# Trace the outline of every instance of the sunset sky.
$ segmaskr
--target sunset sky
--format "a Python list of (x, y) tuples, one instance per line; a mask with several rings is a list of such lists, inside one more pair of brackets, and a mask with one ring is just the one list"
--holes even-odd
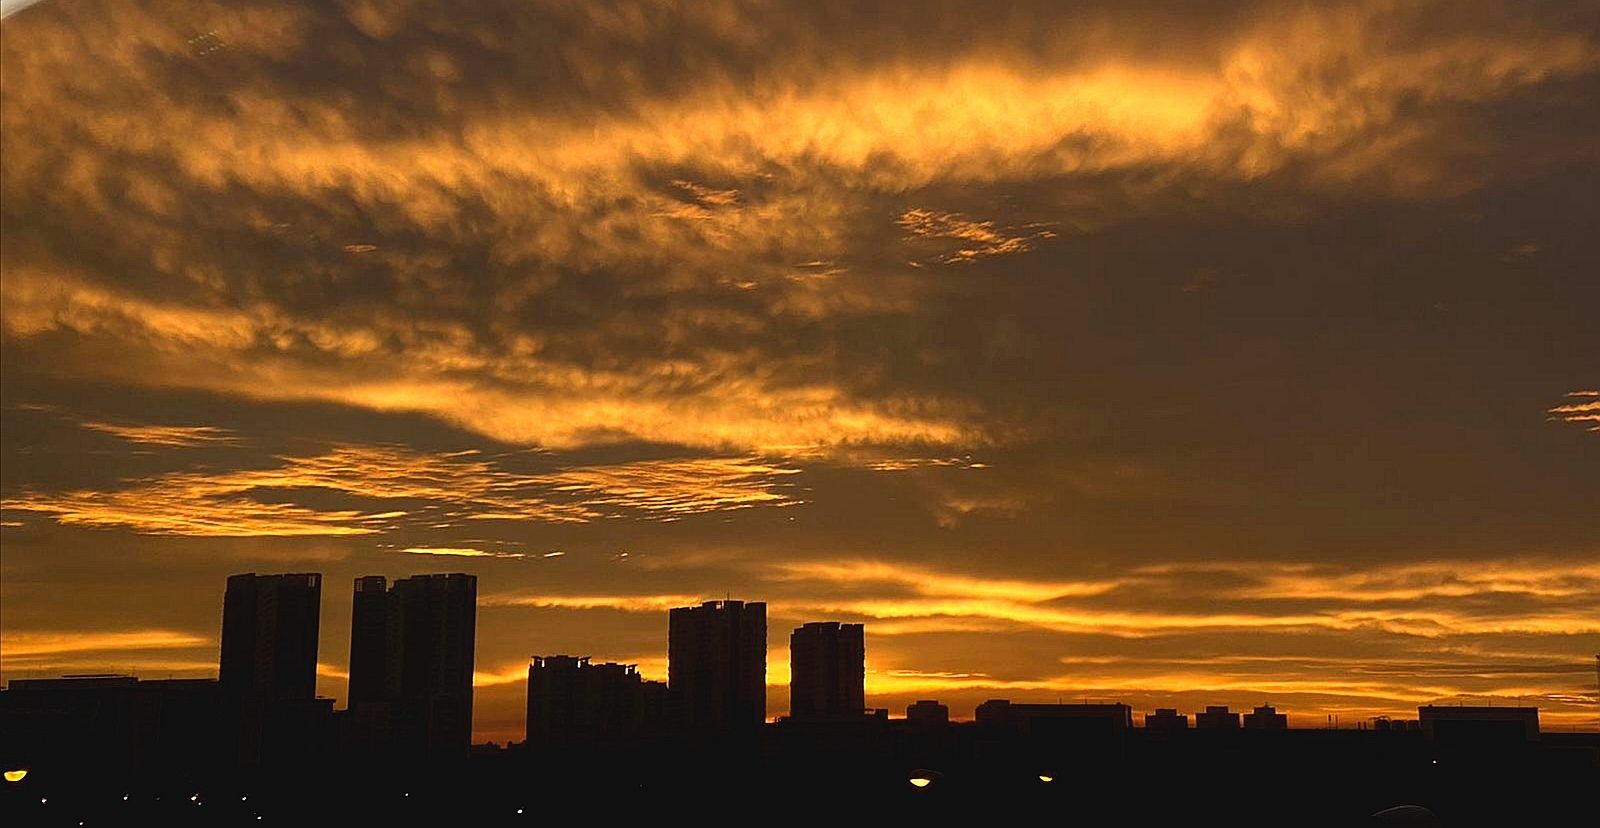
[(788, 630), (809, 619), (865, 622), (870, 706), (940, 698), (962, 719), (983, 699), (1125, 701), (1136, 708), (1276, 704), (1299, 727), (1409, 711), (1437, 700), (1538, 704), (1546, 727), (1600, 727), (1595, 684), (1600, 634), (1600, 4), (1550, 2), (835, 2), (423, 0), (50, 0), (6, 5), (1, 75), (0, 670), (5, 679), (109, 670), (151, 677), (215, 675), (224, 577), (243, 572), (324, 572), (320, 691), (344, 703), (352, 578), (461, 570), (479, 575), (476, 737), (521, 738), (527, 656), (564, 653), (628, 662), (664, 679), (668, 607), (721, 597), (769, 601), (769, 714), (787, 710)]

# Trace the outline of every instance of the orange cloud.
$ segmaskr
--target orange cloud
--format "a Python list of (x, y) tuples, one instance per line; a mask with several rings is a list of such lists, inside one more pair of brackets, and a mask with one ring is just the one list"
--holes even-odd
[[(672, 520), (691, 514), (766, 506), (794, 505), (801, 502), (780, 488), (779, 480), (797, 470), (755, 458), (689, 458), (574, 467), (535, 474), (508, 471), (497, 460), (475, 451), (431, 453), (384, 445), (341, 445), (317, 455), (277, 457), (278, 466), (260, 469), (175, 472), (126, 481), (124, 488), (109, 491), (25, 492), (0, 502), (3, 508), (47, 514), (60, 523), (96, 527), (126, 527), (145, 534), (242, 537), (265, 536), (368, 535), (387, 531), (405, 522), (426, 521), (435, 526), (440, 517), (473, 520), (531, 520), (577, 524), (627, 510), (653, 519)], [(256, 492), (322, 488), (373, 500), (425, 501), (430, 514), (411, 515), (407, 510), (320, 510), (290, 503), (258, 501)]]
[(498, 594), (480, 597), (480, 605), (494, 607), (526, 607), (589, 610), (601, 609), (645, 613), (661, 613), (676, 607), (695, 605), (705, 600), (699, 595), (552, 595)]
[(927, 239), (947, 239), (956, 241), (960, 246), (939, 260), (945, 263), (963, 263), (986, 257), (1019, 254), (1031, 249), (1035, 241), (1055, 237), (1054, 231), (1033, 226), (1017, 229), (997, 228), (992, 221), (973, 221), (959, 214), (914, 208), (903, 212), (896, 222), (912, 236)]
[[(500, 440), (564, 447), (635, 439), (745, 452), (877, 444), (978, 445), (1007, 434), (959, 392), (872, 392), (816, 359), (740, 345), (778, 320), (819, 320), (913, 309), (926, 286), (862, 251), (860, 220), (870, 207), (920, 188), (1083, 177), (1129, 170), (1173, 170), (1200, 187), (1284, 174), (1314, 188), (1422, 195), (1471, 186), (1444, 163), (1465, 133), (1429, 119), (1429, 107), (1492, 102), (1539, 83), (1594, 70), (1600, 49), (1579, 34), (1530, 25), (1397, 39), (1392, 4), (1365, 2), (1280, 10), (1239, 31), (1195, 41), (1190, 48), (1127, 54), (1087, 39), (1080, 21), (1050, 32), (1071, 60), (1043, 60), (988, 37), (982, 50), (894, 50), (873, 61), (776, 55), (766, 72), (706, 69), (698, 83), (652, 92), (602, 68), (607, 56), (570, 49), (577, 75), (625, 87), (584, 90), (628, 102), (577, 117), (497, 87), (492, 104), (472, 105), (449, 91), (464, 62), (443, 51), (417, 59), (416, 77), (382, 90), (435, 115), (375, 141), (346, 90), (300, 95), (266, 78), (234, 77), (225, 86), (230, 118), (217, 118), (210, 97), (189, 98), (158, 76), (176, 65), (201, 74), (298, 53), (317, 30), (308, 16), (343, 12), (302, 7), (212, 9), (225, 50), (198, 56), (167, 9), (129, 9), (114, 30), (69, 8), (23, 20), (38, 36), (7, 40), (7, 200), (68, 199), (87, 219), (116, 225), (166, 288), (106, 287), (105, 278), (25, 245), (8, 252), (4, 290), (5, 336), (23, 342), (66, 333), (52, 362), (76, 375), (156, 387), (195, 388), (256, 399), (335, 402), (378, 411), (420, 412)], [(373, 267), (397, 284), (393, 309), (312, 309), (282, 293), (281, 261), (213, 262), (176, 220), (192, 191), (272, 194), (272, 199), (234, 199), (227, 226), (255, 228), (276, 249), (304, 251), (302, 266), (342, 284)], [(547, 263), (582, 274), (621, 274), (628, 297), (679, 297), (645, 328), (628, 315), (587, 318), (582, 360), (518, 317), (556, 285)], [(454, 240), (468, 226), (496, 274), (491, 309), (468, 318), (441, 251), (402, 249), (374, 235), (325, 240), (348, 216), (323, 217), (328, 191), (337, 190), (361, 213), (392, 213), (395, 235)], [(899, 206), (900, 223), (915, 235), (956, 241), (955, 261), (1018, 252), (1048, 232), (1024, 218), (1015, 229), (933, 208)], [(797, 263), (822, 261), (855, 278), (797, 278)], [(468, 25), (459, 35), (477, 49), (496, 49), (491, 33)], [(365, 28), (395, 34), (406, 28), (374, 11)], [(147, 158), (171, 174), (150, 175), (120, 159)], [(105, 348), (121, 355), (114, 368), (95, 358)], [(83, 85), (142, 94), (82, 94)], [(294, 201), (295, 222), (272, 214)], [(719, 37), (733, 32), (696, 18)], [(85, 56), (83, 36), (101, 45)], [(230, 279), (254, 286), (230, 293)]]
[(1551, 420), (1579, 424), (1588, 424), (1587, 431), (1600, 431), (1600, 398), (1600, 390), (1580, 390), (1569, 392), (1566, 396), (1577, 401), (1553, 407), (1547, 410)]
[(548, 477), (554, 491), (580, 494), (589, 507), (617, 506), (643, 510), (670, 521), (691, 514), (766, 506), (798, 505), (803, 502), (779, 488), (778, 480), (800, 470), (752, 457), (740, 458), (692, 458), (570, 468)]
[(129, 442), (172, 447), (236, 446), (244, 444), (239, 437), (226, 429), (208, 426), (133, 425), (87, 421), (79, 424), (84, 428), (111, 434)]
[(480, 550), (475, 548), (453, 547), (407, 547), (400, 551), (410, 554), (456, 557), (472, 557), (522, 559), (527, 556), (521, 553), (512, 553)]
[(1121, 580), (1085, 581), (1033, 581), (1010, 579), (990, 579), (946, 574), (916, 566), (869, 560), (774, 564), (769, 568), (768, 576), (774, 580), (826, 582), (839, 585), (870, 584), (887, 584), (905, 588), (920, 595), (980, 599), (998, 598), (1027, 602), (1042, 602), (1060, 598), (1103, 594), (1121, 586)]

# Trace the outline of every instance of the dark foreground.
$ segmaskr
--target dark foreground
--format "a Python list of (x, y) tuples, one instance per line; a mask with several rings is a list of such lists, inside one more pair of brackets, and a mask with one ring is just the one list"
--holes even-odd
[[(0, 790), (0, 825), (513, 825), (575, 819), (599, 823), (697, 820), (828, 825), (873, 821), (986, 825), (1034, 822), (1073, 825), (1600, 825), (1600, 734), (1547, 734), (1530, 744), (1435, 745), (1416, 733), (1336, 731), (1129, 733), (1093, 744), (1019, 738), (961, 725), (930, 732), (856, 733), (774, 728), (742, 742), (697, 746), (675, 741), (530, 751), (480, 749), (460, 763), (431, 764), (322, 753), (268, 771), (184, 765), (181, 756), (141, 763), (96, 762), (91, 746), (69, 759), (59, 757)], [(1406, 804), (1426, 807), (1437, 822), (1414, 810), (1380, 819), (1373, 814)]]

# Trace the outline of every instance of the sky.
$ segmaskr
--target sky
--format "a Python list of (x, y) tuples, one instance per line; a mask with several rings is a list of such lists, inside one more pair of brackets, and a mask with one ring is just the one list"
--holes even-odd
[(1566, 2), (797, 2), (55, 0), (6, 10), (0, 83), (0, 672), (7, 678), (109, 670), (151, 677), (215, 675), (224, 578), (232, 572), (324, 572), (319, 691), (344, 702), (352, 578), (461, 570), (478, 575), (477, 739), (520, 739), (527, 657), (560, 653), (627, 662), (664, 679), (668, 607), (728, 597), (769, 602), (769, 714), (787, 710), (787, 631), (812, 619), (865, 623), (869, 706), (938, 698), (964, 719), (982, 699), (1125, 701), (1136, 708), (1275, 704), (1299, 727), (1409, 714), (1425, 703), (1538, 704), (1545, 726), (1600, 728), (1595, 657), (1600, 647), (1600, 6)]

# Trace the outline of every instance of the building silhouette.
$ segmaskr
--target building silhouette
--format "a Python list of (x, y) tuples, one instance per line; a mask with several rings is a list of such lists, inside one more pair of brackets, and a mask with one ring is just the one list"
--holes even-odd
[(1132, 708), (1125, 704), (1014, 704), (1007, 700), (995, 699), (979, 704), (975, 711), (975, 720), (980, 726), (1010, 731), (1025, 736), (1045, 737), (1062, 736), (1119, 736), (1132, 728)]
[(86, 674), (43, 679), (12, 679), (0, 697), (0, 744), (37, 762), (113, 768), (156, 767), (191, 769), (213, 762), (233, 748), (225, 739), (231, 731), (225, 727), (227, 707), (216, 679), (141, 680), (131, 675)]
[(1188, 715), (1179, 713), (1175, 708), (1158, 708), (1152, 713), (1145, 715), (1144, 726), (1147, 730), (1183, 730), (1189, 727)]
[(1274, 708), (1268, 705), (1257, 706), (1251, 713), (1243, 715), (1243, 728), (1254, 730), (1287, 730), (1287, 718), (1285, 714), (1276, 712)]
[(663, 721), (666, 705), (666, 685), (661, 682), (644, 680), (634, 665), (611, 663), (592, 663), (589, 657), (556, 655), (532, 657), (528, 673), (526, 739), (529, 746), (562, 745), (589, 742), (611, 742), (649, 735), (658, 731)]
[(796, 719), (834, 718), (839, 719), (861, 717), (865, 711), (864, 688), (864, 625), (833, 622), (810, 622), (792, 631), (790, 642), (791, 674), (790, 716)]
[(918, 700), (906, 708), (906, 719), (911, 726), (921, 728), (940, 727), (949, 724), (949, 710), (948, 706), (935, 700)]
[(321, 575), (313, 573), (262, 575), (247, 573), (228, 577), (224, 603), (219, 682), (225, 692), (236, 697), (267, 701), (314, 699), (319, 630)]
[(1376, 716), (1372, 721), (1372, 730), (1379, 732), (1395, 732), (1416, 731), (1420, 730), (1420, 723), (1416, 720), (1394, 719), (1388, 716)]
[(1540, 731), (1537, 707), (1436, 706), (1428, 705), (1418, 707), (1420, 728), (1427, 740), (1437, 744), (1462, 747), (1507, 747), (1534, 742), (1539, 738)]
[(766, 603), (728, 600), (706, 602), (697, 607), (673, 608), (669, 615), (669, 693), (677, 724), (688, 733), (701, 736), (719, 736), (752, 732), (766, 720)]
[(385, 702), (393, 697), (389, 664), (398, 653), (390, 654), (391, 644), (399, 638), (390, 631), (396, 620), (395, 614), (391, 612), (387, 581), (384, 576), (365, 576), (356, 579), (353, 597), (349, 671), (348, 704), (352, 709), (365, 704)]
[(1204, 711), (1195, 713), (1195, 728), (1205, 730), (1235, 730), (1240, 729), (1240, 714), (1236, 712), (1231, 712), (1227, 706), (1214, 706), (1207, 706)]
[(366, 576), (355, 580), (352, 618), (349, 710), (354, 741), (368, 749), (392, 751), (399, 755), (425, 754), (439, 758), (465, 757), (470, 746), (472, 714), (472, 680), (475, 644), (476, 576), (454, 573), (412, 576), (388, 584), (382, 576)]
[(248, 573), (230, 576), (225, 587), (218, 686), (222, 713), (218, 723), (222, 755), (245, 765), (299, 764), (326, 751), (332, 731), (332, 700), (315, 696), (322, 576), (316, 573), (258, 574)]

